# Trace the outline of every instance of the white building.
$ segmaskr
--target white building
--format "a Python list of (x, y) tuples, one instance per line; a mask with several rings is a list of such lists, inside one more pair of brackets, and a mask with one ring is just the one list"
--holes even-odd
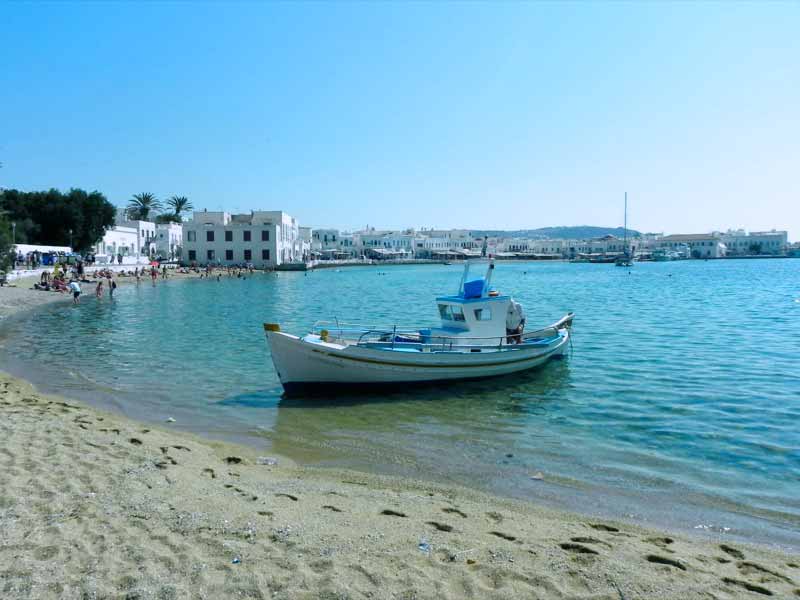
[(285, 263), (302, 261), (304, 246), (296, 219), (281, 211), (255, 211), (248, 214), (232, 214), (225, 212), (198, 211), (193, 213), (193, 220), (183, 223), (182, 260), (195, 264), (238, 265), (250, 263), (259, 268), (272, 268)]
[(472, 236), (469, 230), (459, 229), (441, 230), (431, 229), (431, 230), (422, 230), (419, 234), (427, 237), (443, 239), (447, 240), (448, 244), (447, 248), (452, 250), (459, 249), (464, 249), (468, 250), (481, 249), (483, 240)]
[(169, 223), (160, 223), (156, 224), (155, 251), (156, 255), (169, 260), (176, 260), (181, 258), (181, 253), (183, 233), (183, 224), (171, 222)]
[(300, 244), (302, 244), (301, 255), (304, 262), (311, 259), (313, 236), (313, 229), (310, 227), (304, 227), (298, 227)]
[(358, 247), (362, 254), (368, 258), (381, 259), (395, 259), (412, 257), (414, 253), (414, 243), (416, 236), (413, 230), (399, 231), (377, 231), (373, 229), (357, 233), (359, 246)]
[(691, 251), (692, 258), (719, 258), (726, 255), (726, 245), (723, 243), (719, 234), (713, 233), (708, 234), (677, 234), (665, 236), (658, 241), (659, 247), (669, 249), (678, 250), (688, 245)]
[(314, 228), (312, 236), (312, 250), (319, 252), (326, 250), (334, 250), (339, 248), (340, 234), (339, 229), (322, 229)]
[(129, 220), (127, 216), (127, 210), (123, 208), (118, 208), (116, 216), (114, 230), (121, 227), (135, 229), (137, 236), (135, 255), (139, 258), (147, 259), (154, 256), (156, 252), (156, 223), (151, 221)]
[(117, 225), (107, 230), (101, 240), (94, 246), (93, 251), (95, 259), (98, 263), (117, 263), (120, 256), (124, 264), (136, 264), (139, 257), (138, 231), (134, 228)]
[(786, 231), (753, 232), (747, 233), (743, 229), (729, 231), (719, 235), (726, 247), (728, 255), (756, 255), (761, 254), (772, 255), (785, 253), (788, 247), (788, 235)]
[(414, 239), (414, 250), (416, 258), (428, 258), (447, 257), (451, 252), (451, 242), (447, 237), (431, 236), (421, 234)]

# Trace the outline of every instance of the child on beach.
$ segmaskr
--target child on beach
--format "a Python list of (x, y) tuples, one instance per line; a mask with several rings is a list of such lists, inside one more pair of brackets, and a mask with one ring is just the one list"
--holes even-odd
[(68, 286), (73, 295), (73, 304), (79, 304), (80, 302), (81, 288), (77, 281), (72, 280)]

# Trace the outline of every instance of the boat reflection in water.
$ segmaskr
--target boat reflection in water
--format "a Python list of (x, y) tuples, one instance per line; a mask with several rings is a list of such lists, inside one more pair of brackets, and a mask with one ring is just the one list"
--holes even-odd
[(557, 437), (547, 431), (549, 422), (565, 408), (569, 383), (569, 361), (555, 361), (538, 370), (478, 381), (438, 383), (401, 389), (331, 388), (326, 394), (322, 389), (309, 396), (284, 396), (276, 401), (275, 390), (230, 397), (219, 404), (232, 409), (246, 409), (251, 422), (257, 424), (257, 436), (270, 442), (270, 451), (307, 464), (333, 465), (411, 475), (410, 469), (424, 468), (425, 473), (441, 475), (452, 481), (467, 485), (470, 472), (485, 471), (493, 462), (486, 457), (502, 448), (501, 460), (509, 448), (518, 447), (522, 438), (532, 434), (537, 440), (550, 435), (557, 444)]

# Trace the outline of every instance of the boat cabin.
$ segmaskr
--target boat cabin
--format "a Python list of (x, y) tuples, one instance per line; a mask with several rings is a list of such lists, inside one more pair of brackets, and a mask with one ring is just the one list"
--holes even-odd
[(428, 330), (421, 333), (432, 338), (439, 336), (463, 338), (465, 343), (480, 345), (497, 345), (504, 342), (506, 335), (506, 322), (509, 310), (513, 310), (511, 296), (500, 295), (490, 285), (494, 264), (490, 263), (485, 276), (475, 279), (469, 280), (469, 263), (466, 263), (457, 295), (436, 297), (438, 310), (441, 321), (441, 327)]

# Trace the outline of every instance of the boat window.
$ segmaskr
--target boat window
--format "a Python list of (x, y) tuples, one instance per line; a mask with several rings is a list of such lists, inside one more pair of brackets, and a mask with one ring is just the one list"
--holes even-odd
[(474, 310), (475, 318), (478, 321), (489, 321), (492, 319), (491, 310), (490, 308), (480, 308)]
[(440, 304), (438, 305), (441, 318), (444, 320), (461, 321), (465, 321), (465, 317), (462, 309), (460, 306), (456, 306), (444, 304)]

